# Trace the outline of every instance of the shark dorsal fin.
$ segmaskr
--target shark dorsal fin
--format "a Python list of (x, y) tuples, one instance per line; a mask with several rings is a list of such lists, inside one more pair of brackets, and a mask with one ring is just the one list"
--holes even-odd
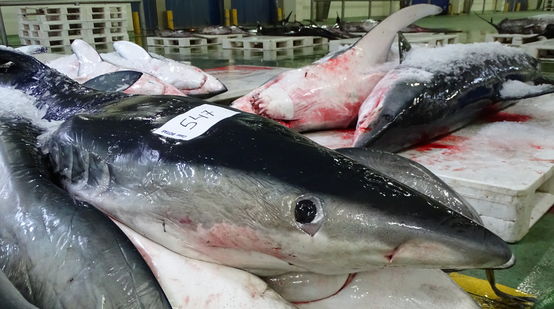
[(71, 48), (73, 52), (78, 58), (79, 62), (88, 64), (99, 63), (103, 61), (97, 51), (90, 45), (82, 40), (78, 39), (71, 42)]
[[(356, 49), (360, 51), (354, 54), (358, 60), (365, 65), (372, 65), (385, 62), (392, 43), (398, 31), (424, 17), (440, 13), (443, 10), (438, 6), (427, 4), (417, 4), (402, 9), (392, 14), (372, 29), (363, 37), (353, 45), (351, 49)], [(352, 54), (345, 53), (337, 57), (353, 57)]]
[(129, 60), (148, 61), (152, 58), (148, 52), (140, 46), (134, 43), (127, 41), (118, 41), (113, 43), (113, 46), (117, 53), (122, 57)]

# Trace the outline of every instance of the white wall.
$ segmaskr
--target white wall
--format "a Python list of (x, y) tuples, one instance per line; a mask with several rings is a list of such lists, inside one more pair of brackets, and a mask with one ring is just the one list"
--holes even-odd
[[(5, 28), (8, 35), (18, 35), (18, 7), (12, 6), (7, 7), (2, 7), (1, 10), (4, 21)], [(129, 3), (126, 7), (127, 25), (129, 31), (132, 31), (132, 27), (131, 7)], [(35, 7), (33, 6), (25, 6), (28, 7)], [(44, 5), (40, 6), (44, 8)]]

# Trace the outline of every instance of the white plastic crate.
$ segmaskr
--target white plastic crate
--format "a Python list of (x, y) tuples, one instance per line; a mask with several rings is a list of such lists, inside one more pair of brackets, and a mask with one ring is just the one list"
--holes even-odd
[(554, 95), (545, 95), (537, 98), (524, 100), (492, 117), (492, 122), (475, 123), (444, 138), (427, 145), (402, 153), (405, 156), (423, 164), (459, 192), (477, 211), (483, 219), (485, 226), (509, 242), (519, 241), (527, 233), (529, 229), (554, 203), (554, 140), (547, 138), (554, 130)]
[(208, 45), (222, 45), (224, 40), (236, 38), (241, 38), (245, 36), (244, 34), (234, 34), (220, 35), (216, 35), (198, 34), (197, 37), (200, 37), (206, 39)]
[(411, 44), (415, 45), (431, 47), (438, 47), (453, 44), (459, 43), (459, 39), (458, 35), (454, 34), (440, 34), (418, 33), (408, 33), (404, 34), (406, 38)]
[(195, 37), (179, 38), (157, 37), (147, 37), (147, 45), (149, 46), (164, 47), (185, 48), (189, 47), (206, 46), (208, 45), (207, 39), (203, 38)]
[[(404, 35), (408, 41), (413, 45), (431, 47), (438, 47), (450, 44), (454, 44), (459, 43), (460, 39), (458, 34), (425, 33), (405, 33)], [(333, 40), (329, 42), (329, 48), (330, 52), (334, 52), (341, 49), (346, 48), (350, 46), (359, 40), (359, 38), (351, 38), (349, 39)], [(395, 49), (397, 48), (397, 40), (395, 40), (391, 46)]]
[(109, 49), (109, 43), (120, 40), (128, 40), (127, 23), (127, 18), (124, 4), (108, 4), (80, 5), (70, 5), (30, 7), (19, 8), (19, 33), (22, 44), (40, 44), (51, 48), (69, 45), (72, 41), (78, 38), (82, 39), (98, 48), (105, 49)]
[(250, 36), (252, 37), (247, 37), (228, 39), (223, 41), (223, 49), (246, 49), (263, 50), (267, 51), (272, 50), (280, 50), (303, 47), (307, 47), (327, 44), (328, 42), (327, 38), (317, 37), (287, 37), (265, 36)]
[(206, 45), (198, 45), (200, 46), (185, 47), (173, 46), (175, 47), (153, 46), (149, 46), (147, 47), (148, 51), (157, 52), (162, 52), (165, 54), (178, 54), (182, 56), (189, 56), (193, 54), (197, 54), (199, 53), (204, 54), (208, 53), (210, 46)]
[[(554, 129), (554, 93), (531, 99), (522, 100), (512, 107), (474, 123), (447, 136), (422, 146), (413, 148), (400, 154), (424, 165), (447, 183), (473, 206), (483, 219), (484, 225), (508, 242), (515, 242), (524, 237), (532, 226), (554, 203), (554, 140), (549, 138)], [(329, 148), (338, 148), (351, 147), (353, 141), (354, 131), (336, 131), (307, 133), (306, 137)]]
[(85, 8), (82, 6), (76, 6), (59, 5), (52, 7), (23, 7), (19, 9), (19, 20), (23, 21), (38, 22), (64, 22), (73, 21), (84, 20), (86, 16), (84, 13)]
[(310, 47), (304, 47), (287, 49), (271, 50), (247, 49), (222, 49), (220, 52), (220, 57), (225, 58), (230, 58), (238, 56), (244, 59), (249, 60), (255, 60), (261, 58), (265, 61), (270, 61), (286, 59), (293, 59), (300, 56), (313, 55), (316, 48), (321, 48), (326, 49), (326, 46), (312, 46)]
[(534, 41), (537, 35), (533, 34), (487, 34), (485, 38), (485, 42), (500, 42), (500, 43), (512, 46), (520, 46)]
[(544, 40), (536, 42), (529, 43), (521, 45), (521, 47), (525, 52), (534, 57), (541, 60), (547, 60), (554, 61), (554, 39), (550, 39), (548, 40)]

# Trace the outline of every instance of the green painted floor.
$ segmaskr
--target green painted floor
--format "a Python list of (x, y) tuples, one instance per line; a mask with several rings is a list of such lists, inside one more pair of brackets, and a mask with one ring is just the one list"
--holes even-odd
[[(541, 299), (536, 308), (554, 308), (554, 213), (548, 213), (534, 226), (523, 240), (512, 246), (517, 258), (517, 263), (513, 268), (496, 272), (497, 282), (536, 295)], [(220, 48), (210, 49), (207, 53), (193, 52), (187, 55), (179, 54), (165, 54), (170, 58), (189, 61), (202, 68), (210, 68), (238, 64), (289, 67), (293, 68), (308, 64), (328, 53), (324, 47), (306, 54), (295, 55), (291, 58), (275, 60), (264, 60), (262, 56), (247, 57), (237, 53), (225, 53)], [(464, 42), (475, 42), (482, 41), (487, 33), (494, 33), (495, 29), (474, 15), (461, 15), (457, 16), (438, 16), (426, 18), (417, 24), (426, 27), (461, 29), (465, 35)], [(496, 23), (504, 18), (515, 18), (545, 13), (543, 12), (533, 11), (529, 12), (493, 13), (486, 13), (482, 16), (488, 19), (493, 18)], [(554, 63), (543, 63), (542, 68), (554, 77)], [(19, 46), (19, 40), (17, 36), (9, 36), (10, 46)], [(479, 277), (484, 279), (484, 271), (469, 271), (464, 273)], [(364, 18), (349, 18), (349, 20), (359, 20)], [(328, 23), (335, 22), (331, 18)]]
[[(509, 269), (495, 272), (497, 282), (523, 291), (538, 296), (539, 302), (535, 308), (554, 308), (554, 213), (550, 212), (540, 219), (537, 223), (521, 241), (511, 246), (517, 260), (515, 266)], [(485, 279), (484, 271), (464, 271), (465, 274)]]

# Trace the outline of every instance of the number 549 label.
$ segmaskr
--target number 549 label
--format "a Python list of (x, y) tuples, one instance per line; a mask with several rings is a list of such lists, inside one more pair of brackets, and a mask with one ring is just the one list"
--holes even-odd
[(203, 104), (175, 117), (157, 129), (152, 132), (170, 138), (185, 140), (191, 140), (201, 135), (213, 126), (222, 120), (239, 113), (235, 111), (212, 105), (207, 104)]

